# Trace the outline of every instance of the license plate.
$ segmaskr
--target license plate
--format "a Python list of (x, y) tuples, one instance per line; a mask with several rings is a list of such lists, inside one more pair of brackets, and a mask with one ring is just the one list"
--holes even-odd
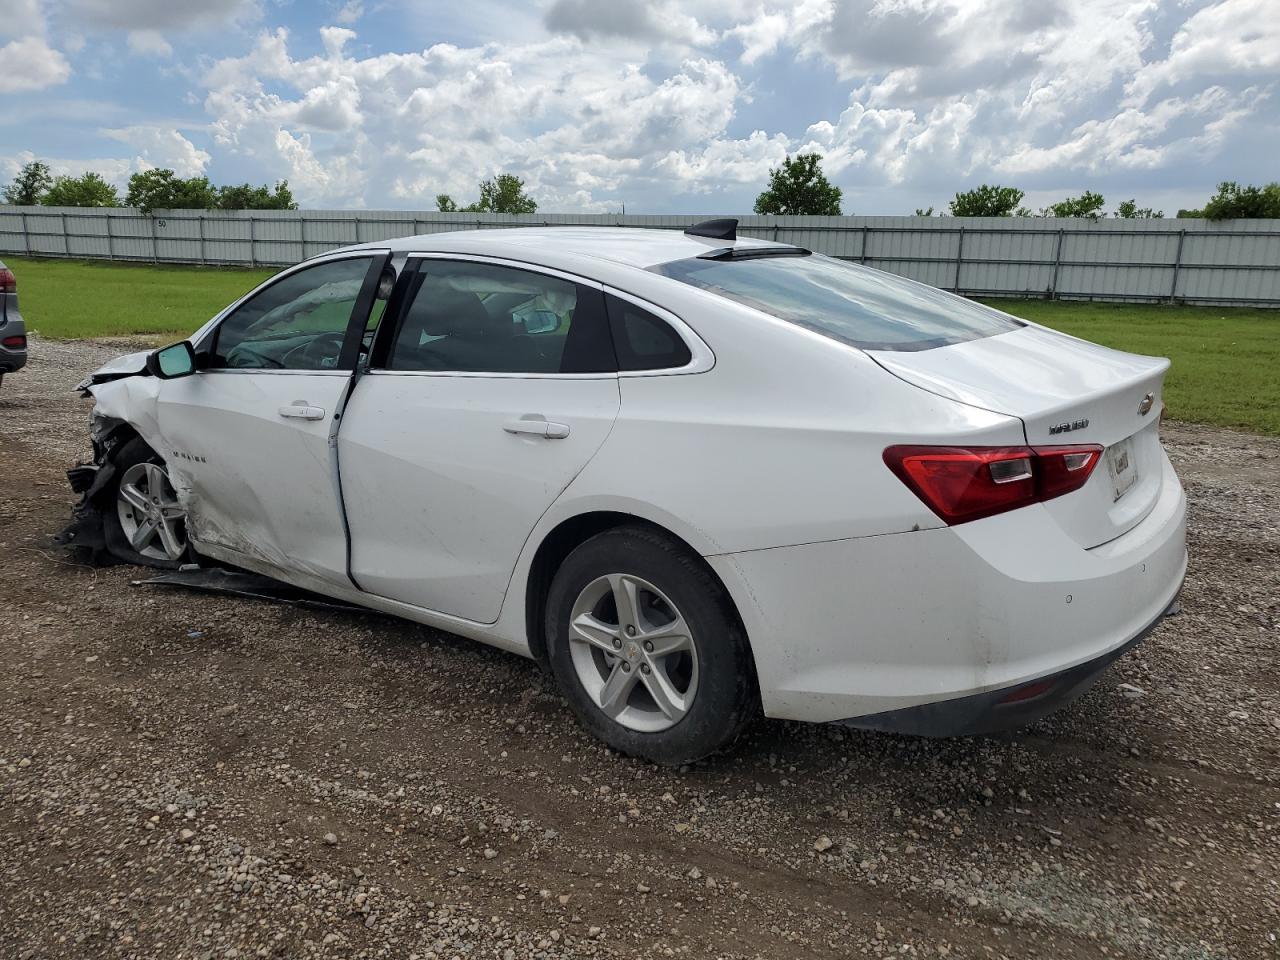
[(1105, 458), (1113, 489), (1113, 501), (1117, 501), (1134, 486), (1138, 478), (1137, 469), (1133, 454), (1131, 440), (1125, 439), (1107, 448)]

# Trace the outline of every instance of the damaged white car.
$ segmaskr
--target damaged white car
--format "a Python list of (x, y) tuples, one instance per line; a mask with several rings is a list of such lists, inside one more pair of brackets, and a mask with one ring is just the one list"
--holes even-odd
[(914, 282), (793, 247), (737, 238), (733, 221), (713, 221), (686, 231), (561, 228), (475, 231), (408, 238), (338, 250), (282, 271), (177, 345), (123, 359), (93, 375), (95, 461), (71, 472), (82, 498), (65, 540), (126, 561), (173, 566), (196, 559), (230, 565), (532, 656), (548, 667), (583, 724), (618, 750), (673, 764), (724, 748), (754, 714), (930, 735), (982, 732), (1024, 723), (1070, 701), (1174, 608), (1186, 566), (1183, 492), (1158, 439), (1165, 360), (1125, 354), (1072, 338)]

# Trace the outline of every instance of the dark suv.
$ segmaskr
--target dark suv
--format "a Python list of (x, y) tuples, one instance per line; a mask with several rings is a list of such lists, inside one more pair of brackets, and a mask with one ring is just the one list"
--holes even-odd
[(13, 272), (0, 260), (0, 384), (6, 373), (14, 372), (25, 365), (27, 358), (27, 340), (24, 321), (18, 309), (16, 280)]

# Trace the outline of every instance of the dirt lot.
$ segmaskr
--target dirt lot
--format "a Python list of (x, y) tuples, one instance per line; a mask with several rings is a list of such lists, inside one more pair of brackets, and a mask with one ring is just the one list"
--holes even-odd
[(651, 957), (826, 957), (868, 955), (980, 957), (1280, 957), (1280, 441), (1170, 424), (1167, 442), (1192, 499), (1191, 566), (1182, 615), (1121, 661), (1082, 702), (1039, 726), (1009, 737), (935, 742), (764, 721), (726, 758), (677, 772), (614, 756), (584, 735), (534, 664), (439, 632), (375, 615), (334, 614), (130, 586), (136, 568), (77, 568), (46, 544), (72, 502), (61, 472), (83, 452), (87, 406), (68, 387), (123, 345), (34, 341), (32, 365), (0, 387), (0, 819), (0, 957)]

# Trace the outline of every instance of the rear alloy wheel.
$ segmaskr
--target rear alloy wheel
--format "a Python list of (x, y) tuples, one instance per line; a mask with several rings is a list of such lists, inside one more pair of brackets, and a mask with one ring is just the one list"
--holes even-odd
[(583, 543), (568, 556), (555, 575), (548, 596), (546, 628), (548, 658), (558, 684), (584, 726), (616, 750), (666, 764), (688, 763), (728, 747), (757, 710), (758, 698), (746, 636), (723, 588), (702, 560), (678, 542), (650, 527), (637, 525), (608, 530)]
[(634, 575), (614, 573), (595, 579), (582, 590), (575, 602), (569, 624), (569, 650), (580, 684), (603, 713), (626, 728), (643, 732), (662, 732), (684, 719), (697, 695), (698, 655), (687, 623), (672, 602), (654, 585)]

